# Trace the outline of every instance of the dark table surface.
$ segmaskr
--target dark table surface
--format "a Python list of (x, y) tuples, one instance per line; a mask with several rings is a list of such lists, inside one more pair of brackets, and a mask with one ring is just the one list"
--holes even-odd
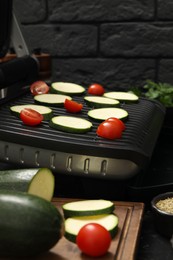
[(170, 240), (162, 236), (158, 233), (157, 232), (155, 228), (154, 223), (152, 212), (150, 210), (146, 210), (146, 211), (143, 218), (142, 226), (139, 243), (137, 253), (136, 260), (172, 260), (173, 258), (173, 249)]

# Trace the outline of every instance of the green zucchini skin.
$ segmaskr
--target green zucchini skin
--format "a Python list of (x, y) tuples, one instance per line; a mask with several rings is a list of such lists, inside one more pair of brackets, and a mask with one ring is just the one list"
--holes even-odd
[(51, 85), (50, 89), (50, 93), (57, 94), (61, 94), (68, 95), (72, 96), (77, 95), (81, 96), (85, 91), (85, 88), (82, 86), (74, 83), (66, 82), (53, 82)]
[[(20, 169), (10, 170), (0, 171), (0, 190), (9, 190), (25, 192), (32, 194), (37, 195), (43, 198), (47, 198), (50, 202), (52, 198), (54, 193), (55, 183), (55, 179), (53, 174), (51, 170), (47, 168), (31, 168), (29, 169)], [(37, 188), (36, 185), (36, 181), (37, 183)], [(33, 184), (34, 186), (34, 191), (33, 188)]]
[(31, 194), (36, 195), (49, 201), (51, 201), (52, 198), (54, 194), (55, 184), (55, 179), (53, 174), (51, 170), (47, 168), (39, 168), (34, 169), (30, 168), (32, 169), (20, 169), (10, 170), (0, 171), (0, 190), (5, 190), (18, 191), (25, 192)]
[[(56, 116), (51, 119), (49, 123), (50, 127), (51, 127), (58, 130), (65, 132), (71, 133), (75, 133), (80, 134), (85, 133), (91, 130), (92, 126), (92, 123), (85, 119), (72, 117), (70, 116)], [(63, 124), (56, 121), (59, 120), (59, 119), (64, 121), (64, 120), (68, 119), (77, 120), (75, 127), (67, 125), (65, 123)], [(87, 126), (85, 127), (80, 127), (80, 123), (81, 123), (83, 122), (87, 123)]]
[[(93, 119), (94, 121), (98, 122), (103, 121), (109, 118), (110, 117), (115, 117), (125, 122), (128, 119), (129, 115), (127, 111), (121, 108), (115, 108), (108, 107), (104, 108), (101, 108), (93, 109), (88, 112), (88, 117)], [(108, 112), (106, 116), (104, 115), (103, 114), (104, 110), (106, 110), (110, 111), (110, 113)], [(123, 116), (119, 114), (120, 111), (124, 111), (124, 115)], [(93, 115), (93, 112), (97, 114)], [(114, 112), (111, 111), (115, 110), (114, 111)]]
[[(114, 107), (118, 107), (120, 106), (120, 102), (117, 100), (104, 97), (92, 96), (93, 97), (89, 96), (85, 96), (84, 99), (85, 102), (87, 106), (91, 107), (92, 108), (99, 108)], [(110, 102), (106, 101), (106, 99), (110, 100)]]
[(103, 209), (92, 211), (93, 210), (83, 211), (72, 211), (72, 210), (70, 211), (63, 209), (65, 218), (77, 216), (90, 216), (104, 214), (108, 214), (112, 213), (114, 209), (114, 205), (111, 206), (111, 207)]
[[(66, 218), (73, 217), (89, 216), (93, 216), (104, 214), (109, 214), (113, 212), (115, 208), (115, 207), (114, 203), (110, 201), (103, 200), (99, 199), (101, 200), (90, 200), (78, 201), (64, 204), (62, 207), (65, 219)], [(97, 209), (94, 209), (92, 206), (93, 201), (96, 204), (98, 204), (106, 202), (109, 203), (104, 207), (99, 206), (101, 207)], [(90, 208), (84, 206), (81, 210), (77, 208), (77, 204), (80, 203), (84, 203), (85, 206), (85, 202), (89, 203), (90, 204)], [(70, 204), (70, 209), (69, 207)]]
[[(118, 229), (118, 218), (116, 215), (112, 214), (102, 214), (104, 215), (86, 216), (79, 217), (67, 218), (65, 221), (65, 232), (64, 236), (70, 241), (74, 243), (76, 243), (76, 238), (81, 227), (89, 223), (97, 223), (102, 225), (108, 230), (110, 234), (112, 239), (114, 238), (117, 233)], [(112, 227), (108, 229), (104, 224), (104, 223), (99, 221), (99, 219), (101, 219), (105, 217), (109, 217), (114, 220), (114, 225), (112, 225)], [(69, 230), (69, 223), (70, 221), (73, 226), (73, 230)], [(76, 223), (79, 221), (79, 224)], [(82, 226), (81, 224), (82, 222)], [(75, 226), (75, 230), (74, 228)]]
[(0, 191), (0, 235), (0, 257), (29, 257), (38, 255), (43, 253), (47, 251), (53, 247), (59, 240), (63, 236), (64, 228), (64, 221), (63, 217), (59, 211), (54, 205), (47, 201), (43, 199), (33, 195), (20, 192), (4, 191)]
[(121, 101), (119, 102), (130, 103), (128, 104), (133, 103), (137, 103), (139, 102), (139, 98), (136, 94), (128, 92), (123, 92), (111, 91), (113, 92), (108, 92), (103, 94), (104, 97), (115, 99)]
[(38, 95), (34, 96), (34, 100), (36, 104), (45, 106), (49, 106), (64, 107), (64, 103), (65, 99), (67, 99), (71, 100), (72, 98), (70, 96), (61, 94), (41, 94), (43, 95)]
[[(12, 115), (17, 116), (15, 117), (20, 118), (20, 111), (25, 108), (29, 108), (33, 109), (37, 111), (41, 114), (43, 115), (44, 119), (44, 120), (48, 121), (49, 120), (53, 117), (53, 112), (51, 108), (41, 105), (27, 104), (29, 105), (17, 105), (10, 107), (10, 111)], [(43, 113), (41, 110), (42, 110), (42, 108), (46, 109), (47, 111)]]
[(21, 169), (0, 171), (0, 190), (10, 190), (26, 192), (28, 191), (29, 185), (32, 179), (38, 171), (40, 169), (36, 169)]

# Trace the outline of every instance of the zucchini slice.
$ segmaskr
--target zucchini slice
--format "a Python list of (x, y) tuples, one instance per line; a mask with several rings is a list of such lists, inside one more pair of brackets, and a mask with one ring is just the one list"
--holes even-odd
[(115, 117), (121, 120), (125, 120), (128, 116), (128, 112), (125, 110), (121, 108), (97, 108), (99, 109), (94, 109), (89, 111), (87, 115), (95, 120), (101, 120), (103, 121), (111, 117)]
[(104, 94), (103, 96), (105, 97), (114, 99), (125, 102), (138, 102), (139, 98), (138, 96), (133, 93), (127, 92), (122, 92), (117, 91), (113, 92), (109, 92), (105, 93)]
[(25, 193), (36, 195), (49, 201), (51, 201), (52, 198), (54, 193), (55, 182), (53, 173), (47, 168), (41, 168), (39, 169), (20, 169), (10, 170), (0, 171), (0, 190), (7, 190), (16, 191), (27, 192)]
[(108, 214), (113, 212), (115, 208), (114, 203), (108, 200), (104, 200), (101, 199), (97, 200), (88, 200), (76, 201), (67, 203), (62, 206), (65, 218), (69, 217), (80, 216), (87, 216), (104, 214)]
[(69, 116), (55, 116), (57, 117), (53, 117), (50, 121), (50, 126), (61, 131), (72, 133), (84, 133), (88, 132), (91, 128), (92, 127), (92, 123), (87, 120), (81, 118)]
[(117, 232), (118, 228), (118, 218), (116, 215), (112, 214), (102, 214), (104, 215), (89, 216), (75, 217), (71, 218), (67, 218), (65, 221), (65, 237), (72, 242), (76, 243), (76, 238), (80, 229), (85, 225), (89, 223), (95, 223), (99, 224), (103, 226), (109, 231), (112, 238), (114, 238)]
[(37, 103), (45, 105), (52, 105), (62, 107), (64, 105), (65, 99), (67, 99), (71, 100), (72, 98), (70, 96), (59, 94), (42, 94), (34, 96), (34, 101)]
[(58, 93), (70, 95), (80, 95), (84, 93), (85, 92), (85, 88), (80, 85), (74, 83), (64, 82), (55, 82), (51, 84), (50, 92), (53, 93)]
[(104, 97), (94, 96), (87, 96), (83, 98), (85, 99), (83, 100), (85, 100), (87, 105), (91, 107), (99, 108), (102, 107), (114, 107), (119, 106), (120, 102), (117, 100), (112, 99)]
[(29, 104), (25, 104), (27, 105), (19, 105), (11, 106), (10, 109), (11, 113), (16, 116), (19, 117), (20, 117), (20, 113), (22, 109), (26, 108), (30, 108), (37, 111), (38, 112), (43, 115), (44, 119), (44, 120), (48, 120), (53, 116), (53, 112), (51, 108), (45, 106), (39, 105)]

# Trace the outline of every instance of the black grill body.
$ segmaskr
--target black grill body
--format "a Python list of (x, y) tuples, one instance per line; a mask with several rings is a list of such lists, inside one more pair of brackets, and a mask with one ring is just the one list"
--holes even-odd
[[(85, 104), (82, 96), (76, 96), (72, 99), (84, 104), (82, 112), (74, 115), (90, 120), (93, 124), (92, 130), (85, 134), (75, 134), (62, 132), (49, 127), (49, 122), (45, 121), (40, 125), (35, 127), (31, 127), (24, 125), (20, 120), (10, 113), (10, 106), (25, 104), (35, 104), (30, 92), (23, 95), (5, 103), (0, 106), (0, 161), (18, 164), (19, 166), (34, 167), (46, 167), (51, 168), (54, 172), (63, 174), (110, 179), (124, 180), (131, 178), (146, 168), (151, 158), (154, 147), (161, 129), (165, 114), (165, 110), (160, 103), (143, 98), (140, 98), (139, 103), (132, 103), (128, 104), (122, 103), (121, 107), (129, 112), (129, 116), (126, 122), (126, 128), (121, 139), (113, 140), (109, 140), (101, 138), (96, 135), (96, 129), (100, 123), (88, 118), (87, 112), (91, 109)], [(53, 109), (54, 116), (59, 115), (71, 115), (62, 107), (49, 106)]]

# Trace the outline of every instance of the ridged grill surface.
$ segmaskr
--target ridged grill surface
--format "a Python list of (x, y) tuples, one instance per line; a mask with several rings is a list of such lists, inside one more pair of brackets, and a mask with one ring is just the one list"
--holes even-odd
[(95, 155), (96, 156), (104, 156), (114, 158), (130, 159), (140, 164), (143, 159), (150, 158), (160, 130), (164, 116), (164, 108), (159, 104), (142, 98), (138, 103), (125, 104), (121, 104), (121, 108), (127, 110), (129, 116), (126, 122), (126, 128), (121, 139), (111, 140), (100, 138), (96, 135), (96, 130), (99, 123), (88, 117), (87, 112), (91, 109), (84, 102), (83, 97), (73, 97), (73, 100), (83, 103), (84, 107), (80, 114), (70, 114), (62, 107), (49, 106), (52, 108), (54, 116), (59, 115), (70, 115), (84, 118), (92, 122), (93, 126), (92, 130), (84, 134), (67, 133), (50, 128), (48, 121), (44, 121), (41, 125), (34, 127), (30, 127), (25, 125), (16, 117), (10, 113), (10, 106), (25, 104), (34, 104), (33, 97), (29, 94), (27, 94), (0, 106), (0, 140), (15, 143), (59, 151), (71, 153)]

